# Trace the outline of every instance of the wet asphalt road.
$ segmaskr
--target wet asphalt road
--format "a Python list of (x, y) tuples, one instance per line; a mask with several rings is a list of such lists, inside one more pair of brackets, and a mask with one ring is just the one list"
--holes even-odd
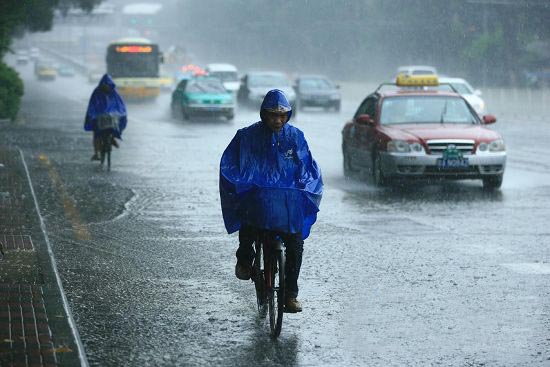
[(113, 153), (113, 170), (107, 173), (91, 162), (91, 136), (81, 130), (85, 108), (93, 87), (80, 76), (49, 82), (36, 82), (30, 65), (20, 69), (27, 85), (21, 120), (10, 130), (2, 132), (3, 140), (23, 148), (64, 285), (91, 366), (251, 365), (408, 366), (550, 366), (550, 237), (549, 224), (550, 164), (547, 160), (550, 121), (499, 121), (495, 126), (507, 141), (509, 160), (502, 190), (493, 193), (483, 191), (479, 181), (450, 182), (430, 185), (414, 184), (403, 188), (377, 189), (360, 179), (344, 180), (341, 168), (340, 131), (344, 121), (352, 115), (362, 95), (344, 102), (342, 114), (314, 111), (300, 112), (295, 125), (302, 129), (323, 172), (326, 189), (317, 223), (306, 243), (300, 284), (304, 313), (285, 316), (281, 338), (273, 341), (268, 335), (268, 326), (256, 313), (253, 284), (234, 279), (233, 270), (237, 236), (224, 233), (217, 186), (219, 156), (237, 129), (257, 120), (257, 112), (239, 111), (234, 122), (212, 121), (184, 123), (169, 118), (169, 95), (164, 95), (153, 103), (129, 106), (130, 121), (120, 150)]

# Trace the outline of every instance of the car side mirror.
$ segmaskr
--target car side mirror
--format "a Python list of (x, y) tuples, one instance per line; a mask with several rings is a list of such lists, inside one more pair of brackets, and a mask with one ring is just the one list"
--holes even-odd
[(482, 95), (482, 91), (478, 89), (476, 89), (475, 91), (474, 89), (474, 93), (476, 96), (480, 96)]
[(367, 114), (361, 114), (356, 118), (356, 122), (359, 124), (370, 125), (374, 125), (374, 120)]
[(484, 115), (483, 117), (483, 121), (486, 125), (495, 123), (497, 120), (495, 116), (493, 115)]

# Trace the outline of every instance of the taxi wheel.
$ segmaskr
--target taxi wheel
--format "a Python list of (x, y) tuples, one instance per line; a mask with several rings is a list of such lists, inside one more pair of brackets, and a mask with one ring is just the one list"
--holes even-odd
[(171, 117), (175, 119), (178, 117), (176, 110), (174, 106), (175, 105), (171, 105)]
[(189, 120), (189, 115), (185, 108), (183, 106), (181, 109), (181, 115), (183, 120), (185, 121)]
[(485, 178), (483, 178), (483, 188), (486, 189), (491, 190), (500, 188), (502, 184), (503, 180), (503, 175), (494, 175), (496, 176), (492, 176)]
[(381, 162), (381, 158), (379, 153), (376, 153), (373, 164), (373, 177), (375, 185), (381, 187), (387, 185), (388, 181), (384, 175), (382, 168)]

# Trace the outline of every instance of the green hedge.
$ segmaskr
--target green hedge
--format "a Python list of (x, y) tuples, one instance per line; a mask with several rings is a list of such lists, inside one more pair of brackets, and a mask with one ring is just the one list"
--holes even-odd
[(16, 117), (19, 110), (20, 102), (22, 96), (24, 92), (23, 82), (19, 77), (18, 73), (7, 65), (0, 61), (0, 119), (4, 119), (8, 118), (14, 120)]

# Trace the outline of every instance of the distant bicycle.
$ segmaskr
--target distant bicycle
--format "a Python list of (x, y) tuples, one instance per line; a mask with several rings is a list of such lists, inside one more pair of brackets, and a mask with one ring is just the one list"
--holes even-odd
[(118, 123), (119, 117), (116, 115), (103, 115), (98, 118), (97, 125), (99, 131), (100, 151), (100, 163), (103, 167), (106, 159), (107, 163), (107, 169), (110, 170), (111, 168), (111, 157), (112, 147), (114, 139), (114, 135), (113, 131), (119, 129)]
[(285, 251), (284, 244), (274, 232), (268, 231), (261, 231), (255, 242), (255, 249), (256, 253), (253, 265), (253, 271), (252, 278), (255, 285), (258, 310), (262, 318), (269, 314), (270, 329), (272, 337), (278, 337), (281, 331), (285, 301)]

